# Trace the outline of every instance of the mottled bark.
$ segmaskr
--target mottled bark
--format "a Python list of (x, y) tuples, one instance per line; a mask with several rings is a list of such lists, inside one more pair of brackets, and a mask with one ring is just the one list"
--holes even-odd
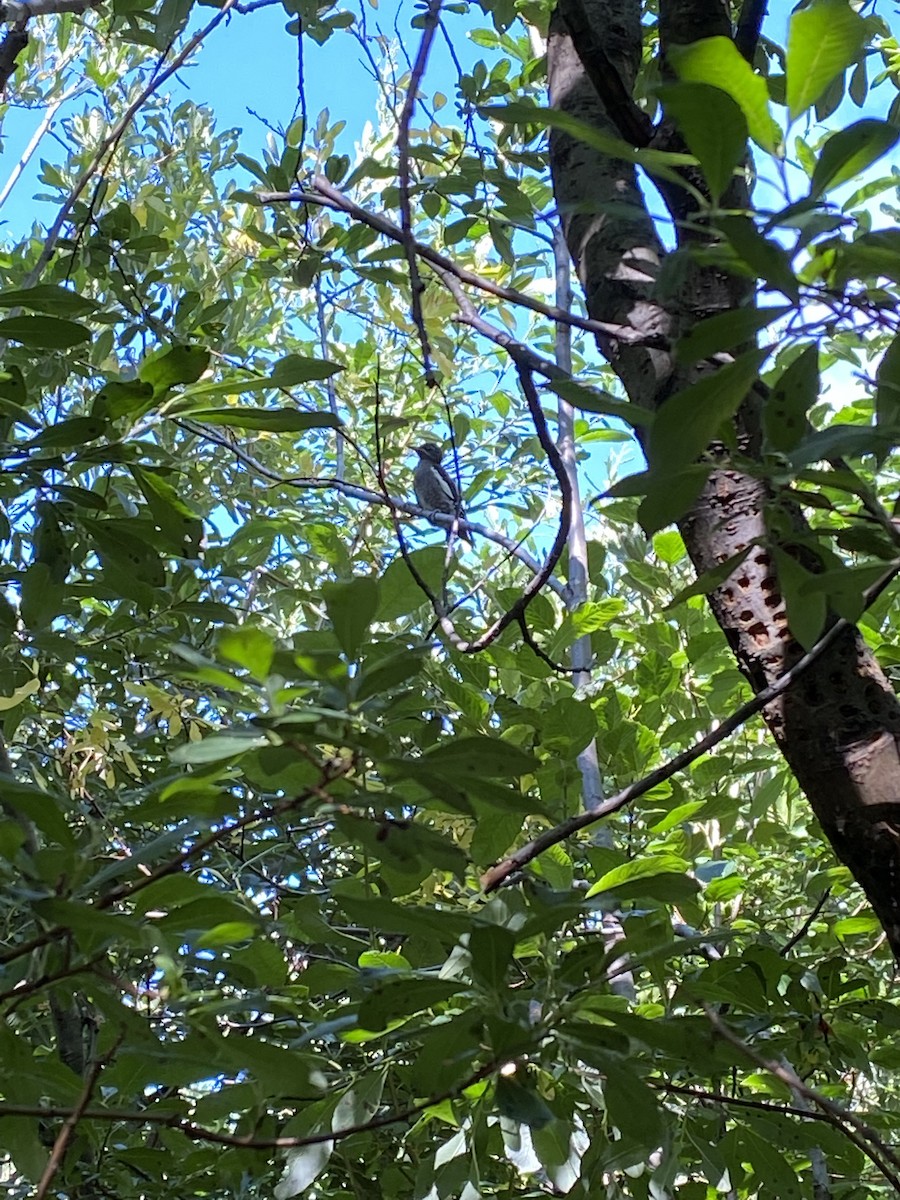
[[(900, 703), (858, 631), (850, 629), (797, 686), (765, 711), (765, 720), (837, 854), (864, 889), (885, 930), (896, 958), (900, 957)], [(704, 315), (740, 303), (747, 283), (710, 271), (694, 271), (675, 297), (661, 295), (657, 282), (664, 254), (632, 168), (562, 134), (551, 138), (551, 169), (564, 229), (592, 319), (630, 323), (645, 332), (677, 337)], [(748, 548), (748, 556), (725, 584), (710, 596), (710, 605), (747, 679), (757, 693), (797, 660), (802, 651), (791, 636), (771, 554), (766, 514), (775, 499), (766, 484), (730, 469), (722, 457), (722, 468), (713, 470), (700, 498), (679, 526), (698, 574)], [(591, 83), (560, 14), (551, 26), (548, 54), (551, 103), (609, 132), (623, 135)], [(599, 344), (634, 403), (653, 410), (690, 381), (668, 352), (620, 344), (607, 338)], [(640, 0), (567, 0), (577, 2), (626, 88), (631, 88), (641, 55)], [(660, 28), (664, 46), (731, 32), (725, 3), (714, 0), (660, 0)], [(743, 451), (753, 453), (756, 443), (758, 399), (748, 399), (736, 430)], [(675, 200), (665, 197), (676, 223), (685, 213), (684, 193)], [(791, 509), (789, 521), (802, 532), (802, 517)]]

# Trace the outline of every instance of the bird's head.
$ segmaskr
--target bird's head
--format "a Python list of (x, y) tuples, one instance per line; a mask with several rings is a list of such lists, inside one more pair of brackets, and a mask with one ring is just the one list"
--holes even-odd
[(437, 444), (429, 442), (415, 448), (415, 452), (421, 460), (427, 461), (436, 464), (440, 464), (442, 457), (442, 450)]

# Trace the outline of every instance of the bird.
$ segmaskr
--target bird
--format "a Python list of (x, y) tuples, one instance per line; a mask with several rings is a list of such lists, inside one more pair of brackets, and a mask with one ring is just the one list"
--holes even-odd
[[(414, 473), (414, 487), (417, 503), (428, 512), (454, 515), (461, 520), (465, 520), (466, 516), (458, 486), (442, 464), (442, 450), (437, 444), (428, 442), (414, 448), (419, 460)], [(459, 528), (459, 535), (474, 546), (473, 537), (467, 529)]]

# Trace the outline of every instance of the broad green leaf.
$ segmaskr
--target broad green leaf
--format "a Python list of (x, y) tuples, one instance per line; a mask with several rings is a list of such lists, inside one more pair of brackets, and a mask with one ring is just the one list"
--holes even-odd
[(156, 524), (168, 541), (173, 552), (179, 556), (194, 557), (199, 553), (203, 532), (203, 521), (184, 502), (173, 484), (156, 471), (134, 465), (131, 471), (142, 492)]
[(102, 436), (106, 429), (106, 423), (102, 419), (92, 416), (81, 416), (70, 418), (46, 429), (28, 442), (29, 448), (52, 449), (69, 449), (97, 439)]
[(486, 775), (491, 778), (516, 777), (532, 772), (537, 764), (533, 756), (509, 742), (494, 737), (482, 736), (470, 736), (449, 740), (429, 751), (420, 761), (431, 770), (457, 774), (463, 778), (469, 775)]
[(590, 887), (586, 895), (590, 897), (608, 891), (613, 891), (623, 884), (630, 883), (637, 880), (645, 880), (661, 874), (673, 874), (683, 873), (689, 865), (686, 861), (673, 855), (644, 855), (608, 871)]
[(359, 576), (347, 582), (331, 583), (323, 586), (323, 594), (331, 625), (345, 655), (351, 660), (357, 657), (369, 627), (377, 611), (379, 600), (379, 582), (372, 576)]
[(503, 990), (506, 984), (507, 974), (515, 946), (515, 937), (511, 931), (503, 927), (495, 925), (476, 925), (469, 935), (467, 946), (471, 960), (471, 969), (474, 978), (484, 986), (495, 991)]
[(604, 1092), (610, 1120), (621, 1132), (623, 1136), (648, 1148), (658, 1144), (661, 1134), (662, 1123), (658, 1100), (654, 1093), (629, 1065), (618, 1065), (611, 1058), (605, 1069), (605, 1081)]
[(900, 427), (900, 335), (896, 335), (889, 344), (883, 356), (876, 373), (877, 384), (875, 401), (878, 424), (895, 428)]
[(204, 401), (214, 398), (277, 389), (288, 389), (305, 382), (327, 379), (342, 369), (338, 364), (292, 355), (278, 361), (273, 367), (270, 375), (252, 375), (198, 385), (184, 390), (179, 400), (176, 411), (185, 411), (193, 401)]
[(790, 254), (774, 241), (765, 237), (756, 227), (753, 221), (746, 217), (722, 217), (717, 219), (717, 225), (724, 234), (740, 260), (748, 266), (756, 276), (766, 281), (772, 289), (780, 291), (796, 302), (799, 298), (799, 284), (792, 268)]
[(56, 316), (73, 317), (85, 316), (96, 311), (100, 307), (96, 302), (69, 289), (51, 284), (44, 284), (25, 289), (0, 291), (0, 308), (24, 308), (30, 311), (43, 313)]
[(760, 367), (770, 352), (767, 348), (747, 352), (725, 367), (707, 373), (695, 383), (664, 402), (656, 416), (649, 435), (648, 455), (651, 471), (672, 476), (691, 463), (716, 437), (725, 422), (733, 417), (759, 375)]
[(690, 364), (720, 352), (732, 350), (745, 342), (754, 342), (759, 331), (791, 311), (791, 307), (782, 305), (770, 307), (738, 309), (717, 314), (698, 323), (679, 338), (676, 348), (677, 357), (680, 363)]
[(829, 190), (850, 181), (860, 178), (869, 166), (891, 150), (896, 145), (900, 132), (896, 125), (872, 118), (866, 118), (832, 134), (821, 148), (812, 178), (810, 196), (817, 198)]
[(237, 628), (226, 630), (219, 635), (217, 647), (220, 654), (229, 661), (247, 669), (259, 680), (265, 679), (269, 672), (275, 652), (275, 646), (272, 637), (262, 629), (251, 625), (243, 625)]
[(147, 356), (142, 362), (138, 371), (138, 381), (151, 385), (154, 399), (158, 400), (164, 397), (173, 386), (193, 383), (200, 378), (209, 365), (210, 354), (207, 348), (197, 345), (179, 344), (163, 348)]
[(643, 166), (650, 173), (683, 185), (683, 181), (677, 173), (677, 167), (694, 165), (695, 159), (690, 155), (653, 149), (636, 149), (627, 142), (598, 128), (594, 125), (559, 109), (543, 108), (524, 102), (515, 102), (502, 106), (481, 108), (481, 116), (505, 124), (528, 124), (558, 129), (611, 157)]
[[(692, 153), (697, 157), (707, 182), (713, 203), (717, 203), (732, 182), (736, 168), (743, 162), (747, 148), (748, 125), (740, 107), (727, 92), (705, 83), (681, 82), (659, 86), (657, 93), (667, 115), (672, 117)], [(715, 113), (715, 120), (710, 119), (710, 113)]]
[(638, 406), (591, 387), (579, 383), (573, 380), (559, 380), (551, 379), (546, 382), (546, 387), (576, 408), (586, 411), (619, 418), (633, 426), (645, 426), (651, 422), (651, 414)]
[(780, 132), (769, 111), (766, 83), (742, 56), (731, 39), (723, 36), (700, 39), (688, 45), (673, 45), (668, 48), (667, 57), (680, 81), (709, 85), (728, 94), (741, 110), (747, 123), (750, 135), (762, 149), (774, 154), (780, 137)]
[(255, 429), (273, 432), (303, 432), (317, 428), (340, 428), (341, 420), (332, 413), (320, 412), (304, 412), (296, 409), (282, 408), (273, 409), (241, 407), (236, 406), (222, 409), (195, 409), (190, 411), (190, 419), (205, 424), (232, 426), (245, 429)]
[(790, 119), (794, 120), (804, 111), (816, 103), (835, 78), (856, 60), (867, 38), (867, 25), (847, 0), (814, 0), (807, 7), (793, 12), (789, 26), (786, 59), (787, 90), (786, 97)]
[(333, 1150), (334, 1143), (330, 1139), (316, 1143), (291, 1149), (287, 1152), (287, 1164), (283, 1178), (274, 1189), (275, 1200), (289, 1200), (307, 1190), (315, 1181), (327, 1166)]
[(249, 732), (245, 734), (222, 734), (209, 736), (198, 742), (189, 742), (178, 747), (170, 753), (170, 759), (177, 764), (199, 765), (217, 762), (240, 756), (247, 752), (265, 747), (270, 744), (269, 739), (263, 735)]
[(796, 357), (782, 373), (774, 385), (765, 401), (763, 412), (763, 423), (767, 446), (773, 450), (788, 453), (794, 450), (811, 429), (806, 415), (819, 398), (820, 384), (818, 348), (817, 344), (810, 344)]
[(534, 1090), (513, 1076), (501, 1075), (497, 1081), (495, 1091), (496, 1105), (502, 1117), (539, 1130), (554, 1120), (554, 1114), (540, 1095)]
[(90, 340), (91, 332), (87, 327), (67, 319), (49, 316), (19, 316), (0, 320), (0, 338), (18, 342), (25, 346), (38, 349), (65, 350)]
[(827, 613), (827, 598), (823, 590), (816, 587), (816, 577), (798, 563), (794, 557), (775, 547), (774, 554), (780, 590), (785, 602), (790, 631), (804, 649), (809, 650), (824, 631)]

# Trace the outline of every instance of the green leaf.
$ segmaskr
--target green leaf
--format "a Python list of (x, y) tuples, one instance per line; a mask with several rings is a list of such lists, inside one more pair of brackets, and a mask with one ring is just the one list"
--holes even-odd
[(799, 299), (799, 285), (791, 264), (791, 258), (788, 252), (774, 241), (767, 238), (759, 232), (751, 218), (734, 216), (718, 218), (716, 223), (740, 259), (752, 270), (753, 274), (764, 280), (771, 288), (782, 292), (796, 303)]
[(516, 777), (530, 773), (537, 767), (537, 761), (533, 756), (509, 742), (486, 736), (471, 736), (448, 741), (429, 751), (421, 761), (432, 771), (438, 770), (465, 777), (470, 775), (487, 776), (491, 778)]
[(484, 986), (496, 992), (505, 989), (507, 974), (515, 946), (515, 937), (511, 931), (498, 925), (476, 925), (467, 939), (473, 977)]
[(878, 424), (891, 428), (900, 428), (900, 335), (896, 335), (889, 345), (883, 356), (876, 373), (876, 388), (875, 405)]
[(307, 358), (297, 355), (290, 355), (278, 361), (274, 366), (270, 375), (253, 375), (203, 384), (184, 390), (176, 410), (185, 411), (185, 402), (277, 389), (289, 389), (301, 383), (326, 379), (343, 369), (339, 365), (321, 360)]
[(651, 174), (683, 184), (675, 168), (694, 165), (695, 159), (690, 155), (653, 149), (636, 149), (626, 141), (603, 131), (592, 124), (559, 109), (543, 108), (524, 102), (514, 102), (504, 106), (486, 107), (479, 110), (485, 118), (505, 124), (524, 124), (557, 129), (610, 157), (643, 166)]
[(182, 384), (190, 384), (199, 379), (209, 365), (210, 353), (206, 347), (184, 344), (165, 347), (147, 356), (142, 362), (138, 371), (138, 380), (152, 386), (154, 400), (162, 399), (172, 387)]
[(87, 442), (95, 440), (102, 436), (106, 430), (106, 423), (98, 417), (81, 416), (64, 420), (44, 430), (26, 444), (30, 448), (51, 449), (70, 449), (77, 446), (82, 446)]
[(813, 174), (809, 196), (816, 199), (830, 189), (861, 177), (864, 171), (896, 145), (900, 132), (896, 125), (870, 117), (833, 133), (821, 150)]
[(681, 81), (709, 85), (729, 95), (742, 111), (751, 137), (764, 150), (774, 153), (780, 137), (779, 129), (769, 111), (767, 86), (764, 79), (756, 74), (729, 37), (717, 36), (696, 41), (688, 45), (673, 45), (668, 48), (667, 59)]
[(545, 386), (573, 406), (582, 410), (619, 418), (633, 426), (644, 426), (649, 424), (652, 418), (650, 413), (638, 406), (614, 397), (610, 394), (571, 380), (551, 380), (546, 381)]
[[(748, 126), (740, 107), (727, 92), (704, 83), (681, 82), (657, 87), (657, 93), (667, 115), (672, 117), (692, 153), (697, 157), (708, 184), (712, 201), (716, 203), (730, 186), (736, 169), (743, 161), (747, 148)], [(715, 113), (715, 120), (710, 119), (710, 113)]]
[(658, 1101), (655, 1094), (630, 1066), (609, 1061), (605, 1069), (604, 1095), (610, 1119), (625, 1137), (646, 1147), (655, 1147), (661, 1138), (662, 1122)]
[(757, 333), (768, 325), (784, 316), (792, 310), (789, 305), (763, 308), (744, 308), (721, 313), (705, 319), (691, 328), (677, 340), (676, 353), (679, 363), (690, 364), (723, 351), (731, 350), (745, 342), (755, 342)]
[(28, 310), (57, 316), (74, 317), (84, 316), (97, 311), (99, 306), (96, 302), (69, 289), (51, 284), (45, 284), (26, 289), (0, 291), (0, 309), (20, 307)]
[(90, 330), (82, 325), (66, 319), (48, 316), (20, 316), (0, 320), (0, 338), (18, 342), (26, 346), (38, 349), (65, 350), (90, 340), (91, 336)]
[(248, 624), (223, 632), (219, 635), (217, 646), (220, 655), (229, 661), (247, 669), (257, 680), (264, 680), (268, 675), (275, 652), (275, 645), (271, 636), (260, 628)]
[(818, 101), (836, 77), (857, 60), (867, 38), (867, 24), (854, 10), (848, 0), (814, 0), (809, 6), (794, 12), (790, 20), (786, 54), (786, 98), (790, 120), (794, 119)]
[(497, 1081), (495, 1091), (496, 1104), (501, 1116), (509, 1120), (540, 1130), (555, 1119), (554, 1113), (536, 1091), (524, 1085), (511, 1076), (501, 1075)]
[(785, 602), (790, 631), (805, 650), (810, 650), (824, 630), (827, 613), (827, 599), (825, 593), (815, 586), (816, 577), (799, 564), (792, 556), (777, 548), (774, 552), (780, 590)]
[(674, 855), (645, 855), (607, 871), (601, 878), (591, 885), (586, 895), (590, 897), (609, 891), (615, 891), (624, 884), (636, 881), (643, 881), (664, 874), (681, 874), (687, 869), (688, 863)]
[(764, 406), (763, 423), (767, 446), (773, 450), (788, 453), (797, 447), (810, 430), (807, 413), (818, 401), (820, 386), (818, 348), (817, 344), (810, 344), (790, 363), (773, 386)]
[(356, 658), (378, 607), (379, 597), (379, 585), (374, 576), (359, 576), (348, 582), (325, 584), (322, 590), (330, 622), (345, 655), (351, 660)]
[(725, 422), (733, 417), (759, 375), (762, 364), (770, 352), (767, 348), (747, 352), (725, 367), (709, 372), (696, 382), (666, 401), (657, 413), (649, 437), (647, 454), (651, 470), (672, 477), (696, 459), (715, 438)]
[(289, 1200), (307, 1190), (321, 1174), (327, 1166), (333, 1150), (334, 1143), (330, 1139), (324, 1141), (291, 1149), (287, 1152), (287, 1164), (283, 1178), (274, 1189), (275, 1200)]
[(199, 552), (203, 534), (203, 522), (183, 501), (175, 487), (158, 472), (135, 465), (130, 469), (141, 490), (156, 523), (176, 555), (184, 557), (195, 557)]
[(171, 761), (181, 765), (200, 765), (222, 761), (240, 756), (247, 752), (265, 747), (270, 745), (269, 739), (263, 735), (249, 731), (244, 734), (237, 733), (213, 735), (198, 742), (190, 742), (176, 748), (170, 754)]
[(207, 424), (233, 426), (245, 429), (255, 429), (273, 432), (302, 432), (316, 428), (340, 428), (341, 420), (332, 413), (318, 412), (302, 412), (295, 409), (281, 408), (272, 409), (241, 407), (236, 406), (227, 408), (190, 410), (191, 420)]

